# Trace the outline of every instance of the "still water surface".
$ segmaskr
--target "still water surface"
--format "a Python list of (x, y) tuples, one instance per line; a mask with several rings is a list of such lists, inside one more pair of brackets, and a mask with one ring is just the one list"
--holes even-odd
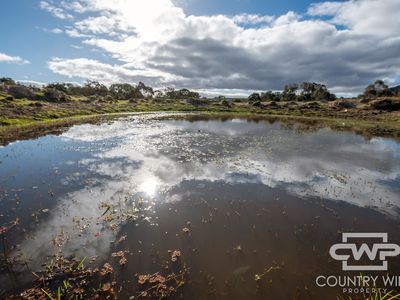
[[(230, 118), (224, 120), (178, 115), (150, 114), (127, 117), (103, 124), (74, 126), (58, 136), (50, 135), (32, 140), (14, 142), (0, 149), (0, 227), (19, 217), (21, 223), (7, 237), (7, 251), (11, 257), (30, 257), (30, 271), (39, 270), (55, 253), (53, 238), (61, 234), (67, 238), (61, 249), (66, 256), (97, 257), (93, 265), (109, 262), (114, 266), (114, 278), (121, 287), (119, 293), (121, 300), (137, 295), (137, 274), (160, 272), (160, 257), (168, 257), (168, 250), (179, 250), (189, 270), (188, 282), (180, 291), (185, 299), (322, 299), (336, 299), (341, 289), (315, 287), (315, 278), (319, 275), (342, 274), (340, 263), (331, 259), (328, 253), (330, 245), (341, 241), (341, 232), (388, 232), (391, 242), (400, 242), (399, 220), (400, 206), (400, 144), (390, 139), (378, 138), (367, 139), (349, 132), (335, 132), (328, 129), (306, 130), (276, 122)], [(33, 278), (30, 272), (22, 268), (11, 275), (4, 271), (0, 277), (0, 294), (25, 288)], [(114, 212), (129, 211), (133, 205), (140, 206), (139, 218), (135, 221), (111, 216)], [(110, 254), (120, 250), (126, 251), (127, 264), (121, 267)], [(270, 267), (278, 267), (256, 282), (254, 277)], [(399, 260), (394, 259), (389, 261), (391, 271), (400, 270)]]

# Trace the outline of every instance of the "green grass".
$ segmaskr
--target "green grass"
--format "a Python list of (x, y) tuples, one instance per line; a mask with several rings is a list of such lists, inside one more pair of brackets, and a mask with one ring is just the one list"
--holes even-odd
[(176, 112), (199, 112), (203, 114), (212, 116), (225, 115), (230, 115), (246, 117), (257, 116), (272, 118), (282, 121), (295, 121), (319, 127), (324, 126), (340, 130), (351, 130), (370, 135), (380, 135), (400, 138), (400, 118), (395, 115), (382, 116), (378, 115), (358, 116), (353, 113), (349, 115), (331, 110), (325, 107), (321, 110), (294, 109), (290, 110), (286, 108), (274, 109), (259, 108), (250, 106), (244, 107), (239, 106), (227, 107), (212, 101), (208, 106), (194, 106), (183, 101), (174, 101), (166, 100), (161, 102), (142, 100), (134, 104), (123, 100), (111, 102), (93, 103), (83, 103), (81, 98), (76, 97), (69, 103), (58, 104), (22, 99), (9, 102), (1, 100), (0, 105), (0, 141), (9, 140), (11, 134), (16, 134), (17, 131), (33, 131), (54, 126), (70, 125), (92, 120), (105, 115), (112, 115), (120, 113), (151, 112), (161, 111)]

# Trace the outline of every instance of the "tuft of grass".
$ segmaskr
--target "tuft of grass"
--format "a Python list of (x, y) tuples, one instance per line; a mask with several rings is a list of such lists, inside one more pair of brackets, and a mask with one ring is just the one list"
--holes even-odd
[[(396, 295), (396, 291), (392, 290), (384, 294), (381, 293), (379, 289), (377, 289), (377, 292), (368, 296), (364, 295), (364, 299), (367, 300), (399, 300), (400, 298), (400, 293), (397, 293)], [(342, 297), (344, 296), (339, 296), (338, 299), (341, 300), (353, 300), (353, 298), (349, 296), (348, 298)]]

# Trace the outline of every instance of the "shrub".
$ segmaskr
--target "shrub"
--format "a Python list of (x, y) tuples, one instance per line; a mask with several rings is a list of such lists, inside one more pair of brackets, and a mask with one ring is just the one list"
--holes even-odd
[(35, 91), (29, 87), (21, 85), (16, 85), (14, 86), (10, 86), (8, 89), (8, 93), (17, 99), (22, 99), (24, 98), (32, 100), (36, 98), (35, 95)]
[(44, 93), (44, 100), (50, 102), (63, 102), (67, 101), (67, 98), (65, 93), (57, 89), (53, 88), (47, 88)]
[(252, 93), (248, 98), (249, 101), (252, 102), (257, 102), (261, 101), (261, 98), (259, 93)]
[(368, 85), (365, 90), (363, 95), (366, 97), (375, 97), (390, 96), (394, 95), (393, 91), (381, 80), (377, 80), (372, 84)]

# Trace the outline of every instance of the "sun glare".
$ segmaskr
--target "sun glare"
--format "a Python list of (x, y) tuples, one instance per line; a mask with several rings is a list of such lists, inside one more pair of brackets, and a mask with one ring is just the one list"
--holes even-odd
[(153, 179), (151, 179), (144, 181), (139, 187), (139, 191), (144, 193), (151, 197), (155, 195), (157, 190), (158, 183), (157, 181)]

